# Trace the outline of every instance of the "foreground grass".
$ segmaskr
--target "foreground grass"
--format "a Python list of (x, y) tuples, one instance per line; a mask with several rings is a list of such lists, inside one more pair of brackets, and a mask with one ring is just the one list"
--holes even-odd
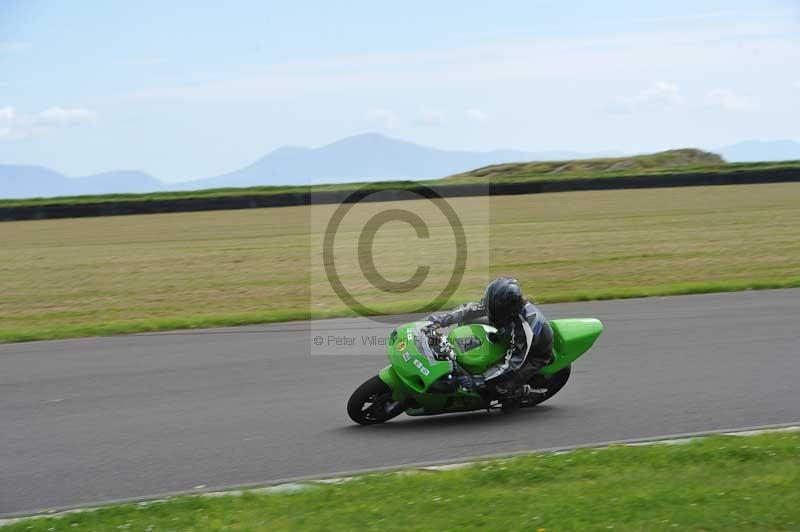
[(269, 495), (249, 493), (239, 497), (185, 497), (148, 505), (125, 505), (55, 518), (26, 520), (7, 527), (8, 532), (75, 530), (103, 531), (116, 530), (179, 531), (244, 530), (537, 530), (541, 531), (628, 530), (648, 531), (695, 530), (709, 531), (748, 530), (800, 530), (800, 434), (780, 433), (743, 438), (721, 436), (698, 440), (685, 445), (613, 448), (600, 450), (582, 450), (560, 455), (546, 454), (480, 464), (463, 470), (434, 473), (369, 475), (344, 484), (319, 486), (297, 494)]
[[(322, 268), (321, 237), (336, 205), (305, 207), (2, 223), (0, 232), (0, 342), (269, 322), (352, 314), (333, 292)], [(488, 277), (503, 273), (515, 274), (538, 302), (550, 302), (800, 286), (800, 208), (800, 183), (717, 187), (603, 191), (488, 198), (459, 198), (447, 200), (462, 218), (468, 242), (469, 255), (465, 277), (449, 303), (479, 298)], [(454, 255), (451, 230), (434, 205), (424, 201), (401, 202), (429, 223), (431, 236), (420, 240), (408, 225), (396, 222), (383, 226), (374, 244), (376, 269), (389, 279), (407, 279), (419, 264), (431, 265), (430, 275), (420, 289), (404, 295), (379, 292), (366, 281), (358, 266), (356, 242), (366, 219), (395, 205), (388, 203), (359, 204), (344, 221), (337, 237), (336, 263), (344, 285), (380, 313), (409, 311), (439, 292), (451, 274)]]

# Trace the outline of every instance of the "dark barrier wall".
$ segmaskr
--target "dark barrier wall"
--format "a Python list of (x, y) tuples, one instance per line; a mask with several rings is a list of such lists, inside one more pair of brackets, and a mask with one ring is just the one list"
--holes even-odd
[[(104, 202), (83, 204), (59, 204), (10, 207), (0, 207), (0, 221), (9, 221), (184, 212), (297, 206), (360, 200), (365, 194), (355, 194), (351, 191), (331, 192), (310, 192), (304, 193), (291, 193), (271, 195), (245, 195), (232, 197)], [(758, 171), (751, 170), (738, 172), (649, 175), (624, 177), (545, 181), (522, 183), (459, 185), (436, 185), (431, 187), (443, 197), (457, 197), (491, 195), (514, 195), (574, 191), (695, 186), (800, 182), (800, 169), (786, 168)], [(371, 189), (365, 201), (384, 201), (418, 199), (413, 193), (415, 188), (391, 189), (389, 184), (385, 190)]]

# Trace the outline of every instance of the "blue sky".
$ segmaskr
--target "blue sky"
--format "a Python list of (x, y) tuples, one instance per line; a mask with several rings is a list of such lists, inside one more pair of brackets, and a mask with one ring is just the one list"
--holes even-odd
[(280, 145), (318, 146), (352, 134), (374, 131), (442, 148), (487, 150), (496, 148), (647, 151), (682, 146), (712, 148), (746, 139), (800, 139), (800, 1), (553, 2), (549, 1), (261, 2), (255, 1), (207, 2), (69, 2), (26, 0), (0, 0), (0, 163), (42, 164), (74, 176), (113, 169), (139, 169), (169, 181), (205, 177), (242, 167)]

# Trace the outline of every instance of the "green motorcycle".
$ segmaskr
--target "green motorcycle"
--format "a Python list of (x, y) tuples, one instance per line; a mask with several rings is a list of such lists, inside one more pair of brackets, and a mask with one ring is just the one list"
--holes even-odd
[[(483, 410), (502, 406), (498, 402), (485, 399), (477, 391), (464, 389), (456, 384), (458, 373), (480, 374), (505, 357), (506, 347), (497, 334), (497, 329), (489, 325), (473, 324), (457, 326), (446, 337), (433, 323), (422, 321), (400, 326), (391, 333), (387, 343), (389, 366), (357, 388), (348, 401), (347, 410), (352, 420), (363, 425), (382, 423), (403, 413), (414, 416)], [(602, 322), (592, 318), (560, 319), (550, 321), (554, 336), (554, 361), (541, 369), (529, 382), (528, 394), (517, 403), (515, 407), (532, 407), (550, 398), (563, 388), (570, 376), (571, 364), (592, 346), (603, 330)]]

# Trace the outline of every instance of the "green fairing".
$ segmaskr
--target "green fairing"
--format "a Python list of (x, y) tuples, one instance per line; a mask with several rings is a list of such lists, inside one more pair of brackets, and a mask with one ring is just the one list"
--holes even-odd
[[(449, 360), (436, 360), (418, 338), (425, 338), (418, 330), (428, 322), (417, 322), (398, 327), (390, 336), (388, 343), (388, 357), (391, 364), (380, 372), (379, 377), (391, 389), (394, 400), (410, 404), (406, 411), (407, 415), (425, 415), (483, 409), (487, 406), (477, 393), (460, 389), (453, 393), (429, 393), (428, 389), (435, 382), (451, 373), (454, 368)], [(475, 374), (483, 373), (489, 366), (503, 360), (506, 348), (494, 335), (496, 329), (490, 326), (473, 324), (457, 327), (450, 332), (448, 339), (456, 354), (456, 361), (469, 372)], [(568, 366), (589, 349), (602, 332), (602, 323), (595, 318), (554, 320), (550, 322), (554, 332), (554, 362), (540, 370), (541, 374), (552, 375)]]
[(390, 337), (388, 343), (388, 357), (391, 364), (380, 372), (379, 376), (392, 390), (394, 399), (400, 401), (414, 400), (415, 406), (405, 412), (410, 415), (416, 415), (473, 410), (482, 408), (483, 401), (477, 393), (460, 390), (452, 394), (427, 393), (428, 388), (435, 382), (451, 373), (454, 368), (449, 360), (438, 360), (424, 352), (424, 348), (416, 339), (420, 337), (419, 328), (428, 322), (417, 322), (397, 328)]
[(553, 348), (555, 359), (551, 364), (542, 368), (540, 372), (546, 375), (552, 375), (569, 365), (589, 350), (603, 331), (603, 325), (599, 320), (592, 318), (576, 318), (572, 319), (557, 319), (549, 322), (554, 332), (554, 344)]
[(417, 323), (397, 328), (390, 337), (388, 343), (388, 358), (400, 381), (413, 392), (420, 393), (425, 390), (434, 382), (452, 371), (452, 364), (448, 361), (438, 361), (425, 356), (421, 351), (415, 339), (420, 335)]
[[(456, 352), (458, 363), (468, 371), (473, 374), (483, 373), (492, 365), (504, 359), (506, 349), (505, 345), (496, 338), (496, 329), (490, 326), (473, 324), (461, 326), (453, 329), (448, 336), (448, 340)], [(479, 342), (479, 347), (466, 350), (462, 349), (461, 341), (471, 339), (473, 343)]]

